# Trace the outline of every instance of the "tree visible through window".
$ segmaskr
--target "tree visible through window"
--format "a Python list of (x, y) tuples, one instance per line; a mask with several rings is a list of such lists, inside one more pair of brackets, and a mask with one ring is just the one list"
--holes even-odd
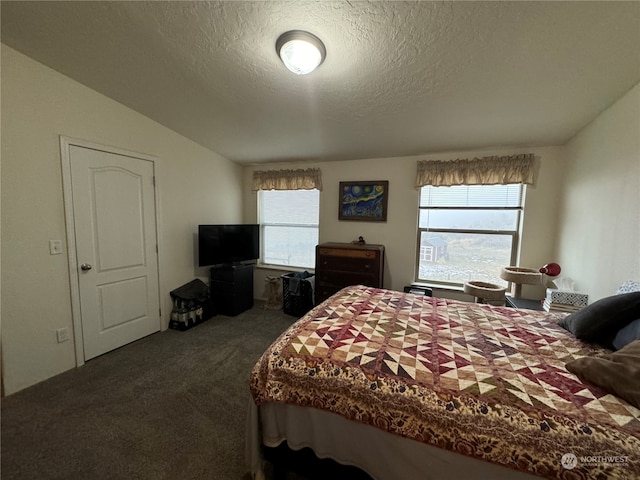
[(315, 268), (315, 247), (318, 241), (319, 205), (319, 190), (262, 190), (258, 192), (258, 213), (261, 230), (261, 263), (269, 265), (308, 268)]
[(502, 267), (514, 264), (519, 237), (520, 216), (522, 211), (523, 186), (519, 184), (504, 185), (466, 185), (446, 187), (423, 186), (420, 192), (416, 280), (451, 285), (460, 285), (472, 279), (507, 286), (506, 282), (499, 277)]

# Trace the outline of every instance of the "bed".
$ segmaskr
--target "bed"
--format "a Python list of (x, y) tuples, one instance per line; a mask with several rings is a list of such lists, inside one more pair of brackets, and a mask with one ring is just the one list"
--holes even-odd
[(581, 380), (564, 367), (568, 361), (599, 354), (604, 349), (580, 341), (557, 324), (565, 314), (554, 314), (420, 296), (364, 286), (352, 286), (341, 290), (297, 321), (266, 350), (251, 372), (251, 398), (247, 429), (247, 462), (254, 478), (262, 477), (261, 445), (275, 446), (286, 440), (292, 449), (311, 447), (317, 455), (361, 468), (376, 480), (447, 478), (608, 478), (640, 478), (640, 410), (624, 400)]

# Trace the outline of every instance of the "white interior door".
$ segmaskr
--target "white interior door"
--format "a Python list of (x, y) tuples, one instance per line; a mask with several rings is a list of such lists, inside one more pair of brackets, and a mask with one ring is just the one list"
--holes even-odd
[(74, 145), (69, 145), (69, 157), (78, 277), (81, 324), (85, 361), (160, 330), (160, 311), (158, 287), (158, 268), (154, 176), (154, 165), (152, 161)]

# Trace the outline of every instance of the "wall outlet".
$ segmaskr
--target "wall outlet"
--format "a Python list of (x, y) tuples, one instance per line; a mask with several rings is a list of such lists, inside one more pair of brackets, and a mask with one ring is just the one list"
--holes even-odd
[(57, 339), (58, 343), (61, 343), (69, 340), (69, 330), (66, 326), (62, 328), (56, 330)]

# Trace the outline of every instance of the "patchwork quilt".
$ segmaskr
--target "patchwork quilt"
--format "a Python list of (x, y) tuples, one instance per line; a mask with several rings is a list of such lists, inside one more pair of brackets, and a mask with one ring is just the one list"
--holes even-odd
[(562, 315), (447, 300), (361, 286), (344, 288), (296, 322), (269, 347), (252, 371), (250, 386), (255, 403), (280, 402), (322, 409), (411, 439), (548, 478), (640, 478), (640, 411), (621, 399), (585, 383), (564, 368), (566, 361), (599, 353), (601, 349), (580, 342), (556, 324)]

